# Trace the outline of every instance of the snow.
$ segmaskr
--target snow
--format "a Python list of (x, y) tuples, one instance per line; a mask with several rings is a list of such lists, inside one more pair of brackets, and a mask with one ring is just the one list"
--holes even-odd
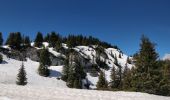
[[(49, 68), (52, 74), (48, 77), (43, 77), (38, 75), (37, 71), (39, 64), (40, 63), (32, 61), (29, 59), (28, 58), (26, 62), (24, 62), (24, 63), (27, 74), (28, 81), (28, 85), (42, 86), (46, 86), (57, 87), (67, 88), (66, 84), (65, 82), (61, 80), (57, 80), (56, 78), (61, 76), (61, 66), (57, 67), (59, 66), (52, 66)], [(0, 79), (0, 83), (7, 84), (15, 84), (16, 80), (16, 78), (17, 74), (22, 62), (20, 61), (18, 61), (13, 59), (9, 59), (5, 56), (3, 55), (4, 60), (2, 64), (0, 64), (0, 74), (1, 78)]]
[[(13, 60), (15, 59), (10, 59), (3, 55), (4, 60), (2, 64), (0, 64), (0, 100), (170, 100), (170, 97), (166, 97), (147, 94), (148, 93), (128, 92), (124, 92), (122, 91), (118, 92), (106, 91), (86, 90), (70, 89), (67, 87), (65, 82), (60, 79), (63, 67), (64, 66), (51, 66), (49, 67), (50, 71), (50, 76), (48, 77), (43, 77), (38, 75), (37, 71), (39, 64), (40, 63), (28, 59), (24, 62), (26, 73), (27, 73), (28, 83), (26, 86), (17, 86), (16, 83), (16, 77), (19, 69), (22, 63), (21, 61)], [(111, 57), (111, 52), (118, 55), (119, 51), (113, 48), (107, 48), (109, 49), (105, 49), (105, 51), (108, 56), (107, 63), (109, 60), (110, 64), (106, 63), (111, 67), (107, 72), (105, 69), (106, 78), (109, 82), (110, 80), (110, 75), (111, 69), (114, 65), (114, 58)], [(96, 55), (96, 53), (94, 49), (87, 46), (78, 46), (75, 48), (73, 48), (85, 57), (90, 56), (91, 61)], [(98, 82), (98, 77), (92, 77), (88, 72), (87, 74), (87, 78), (91, 83), (92, 84), (91, 88), (96, 88), (97, 80)], [(122, 57), (123, 58), (118, 58), (118, 61), (122, 66), (126, 64), (127, 57), (124, 53)], [(61, 54), (53, 50), (53, 48), (49, 48), (49, 51), (56, 56), (60, 55)], [(48, 47), (49, 43), (42, 43), (47, 47)], [(130, 68), (132, 65), (129, 64), (128, 67)], [(66, 44), (64, 44), (66, 48), (67, 48)]]
[[(118, 63), (121, 65), (123, 70), (124, 70), (124, 67), (127, 62), (126, 63), (128, 56), (124, 54), (120, 57), (122, 58), (119, 58), (120, 50), (119, 50), (112, 48), (108, 48), (106, 49), (105, 50), (106, 55), (107, 53), (108, 59), (106, 59), (106, 64), (111, 68), (108, 70), (104, 70), (104, 72), (106, 76), (107, 81), (110, 82), (111, 80), (111, 78), (110, 77), (112, 68), (115, 67), (117, 69), (118, 67), (114, 64), (115, 58), (112, 57), (112, 55), (117, 56)], [(96, 52), (94, 48), (87, 46), (77, 46), (73, 49), (75, 50), (81, 54), (84, 58), (90, 59), (91, 64), (92, 63), (96, 63)], [(90, 86), (90, 87), (94, 89), (95, 87), (96, 89), (97, 80), (98, 82), (98, 77), (93, 77), (89, 74), (87, 74), (87, 76), (88, 80), (94, 85)], [(132, 68), (133, 65), (131, 64), (127, 64), (128, 68)], [(105, 58), (101, 57), (99, 58), (103, 59)]]
[(105, 91), (87, 90), (72, 89), (66, 88), (65, 89), (56, 87), (38, 86), (22, 86), (10, 85), (0, 84), (0, 99), (3, 100), (169, 100), (170, 98), (170, 97), (167, 97), (152, 95), (144, 93), (130, 92), (122, 92), (124, 91), (117, 92)]

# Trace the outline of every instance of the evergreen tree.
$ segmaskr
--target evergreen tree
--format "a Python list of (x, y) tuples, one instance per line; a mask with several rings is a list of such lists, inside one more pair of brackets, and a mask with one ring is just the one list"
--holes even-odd
[(41, 53), (40, 54), (40, 64), (38, 70), (39, 75), (46, 77), (49, 76), (50, 73), (48, 67), (49, 66), (51, 65), (51, 61), (49, 57), (50, 57), (48, 50), (49, 49), (44, 49), (46, 48), (42, 49)]
[(64, 65), (62, 71), (62, 80), (67, 81), (69, 73), (69, 62), (67, 58), (64, 62)]
[(3, 61), (3, 57), (0, 53), (0, 63), (4, 62)]
[(108, 83), (105, 76), (105, 73), (101, 71), (99, 77), (99, 79), (97, 83), (97, 89), (107, 89), (108, 87)]
[(56, 46), (56, 42), (60, 43), (59, 42), (61, 43), (60, 40), (61, 42), (61, 38), (60, 35), (55, 33), (56, 32), (52, 32), (50, 36), (49, 44), (50, 43), (49, 45), (54, 48)]
[(42, 47), (43, 46), (42, 42), (43, 44), (43, 37), (42, 33), (38, 32), (34, 42), (34, 46), (37, 47)]
[(22, 38), (22, 37), (20, 32), (16, 32), (15, 34), (14, 41), (14, 45), (16, 49), (20, 49), (21, 48)]
[(27, 35), (24, 40), (25, 47), (26, 45), (27, 47), (31, 46), (30, 41), (30, 39)]
[(18, 72), (16, 84), (19, 85), (26, 85), (27, 83), (26, 72), (24, 66), (23, 62), (20, 69), (19, 70), (19, 74)]
[(6, 44), (10, 46), (11, 48), (16, 49), (21, 49), (21, 45), (22, 41), (21, 33), (19, 32), (15, 32), (17, 33), (10, 33), (9, 38), (8, 36)]
[(44, 38), (44, 42), (49, 42), (50, 40), (50, 34), (48, 33)]
[(68, 62), (69, 66), (69, 70), (67, 69), (69, 72), (68, 73), (67, 82), (67, 86), (71, 88), (77, 88), (81, 89), (82, 87), (82, 80), (85, 79), (86, 75), (86, 74), (84, 70), (83, 65), (82, 67), (78, 58), (78, 54), (77, 56), (75, 52), (71, 52), (70, 56), (69, 57), (69, 64)]
[(118, 62), (116, 54), (115, 56), (114, 63), (117, 67), (119, 65)]
[(143, 36), (142, 37), (140, 46), (140, 50), (139, 52), (135, 57), (135, 59), (136, 63), (135, 61), (136, 71), (136, 76), (134, 80), (136, 80), (135, 85), (136, 91), (140, 91), (150, 93), (155, 93), (156, 91), (155, 89), (157, 88), (156, 84), (153, 84), (158, 82), (153, 82), (159, 78), (154, 76), (159, 76), (159, 70), (157, 70), (158, 66), (157, 65), (157, 61), (158, 55), (155, 50), (155, 45), (152, 43), (150, 41), (147, 37)]
[(56, 46), (55, 44), (56, 51), (58, 51), (62, 48), (62, 44), (60, 40), (59, 40), (57, 41), (56, 42)]
[(119, 58), (122, 58), (122, 56), (120, 52), (119, 54)]
[(42, 65), (46, 66), (50, 66), (51, 65), (50, 54), (48, 50), (49, 49), (42, 49), (40, 55), (40, 61), (42, 64)]
[(111, 71), (111, 77), (110, 75), (111, 79), (111, 85), (110, 83), (111, 88), (115, 88), (116, 78), (116, 70), (114, 66), (113, 67)]
[(132, 62), (129, 57), (127, 57), (127, 61), (125, 61), (129, 64), (132, 64)]
[(123, 72), (123, 89), (126, 90), (130, 90), (132, 87), (131, 72), (130, 69), (128, 67), (126, 62), (125, 67), (125, 68)]
[(48, 77), (50, 73), (47, 65), (42, 65), (44, 64), (40, 63), (38, 70), (39, 75), (46, 77)]
[(3, 37), (1, 31), (0, 33), (0, 46), (4, 45), (3, 44)]

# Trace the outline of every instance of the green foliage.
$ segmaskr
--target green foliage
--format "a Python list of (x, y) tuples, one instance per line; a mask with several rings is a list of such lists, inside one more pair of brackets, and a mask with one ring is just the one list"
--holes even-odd
[(130, 58), (128, 57), (127, 56), (127, 61), (126, 61), (128, 64), (132, 64), (132, 62)]
[(20, 69), (19, 70), (19, 74), (18, 72), (16, 84), (19, 85), (26, 85), (27, 83), (26, 72), (24, 66), (23, 62)]
[(122, 58), (122, 56), (120, 52), (119, 54), (119, 58)]
[(99, 77), (99, 79), (96, 86), (97, 86), (97, 89), (108, 89), (108, 83), (105, 76), (105, 73), (101, 71)]
[(39, 75), (46, 77), (49, 76), (50, 72), (48, 68), (48, 66), (52, 65), (51, 64), (51, 61), (49, 57), (50, 57), (48, 50), (49, 49), (44, 49), (46, 48), (42, 49), (41, 53), (40, 54), (40, 64), (38, 70)]
[(49, 42), (50, 40), (50, 34), (48, 33), (44, 38), (44, 42)]
[(55, 33), (56, 32), (52, 32), (50, 36), (49, 37), (49, 46), (54, 47), (52, 48), (56, 47), (56, 42), (62, 41), (60, 40), (62, 39), (60, 35)]
[(43, 37), (42, 33), (38, 32), (34, 42), (34, 46), (36, 47), (40, 47), (39, 48), (43, 46), (42, 42), (43, 44)]
[(62, 80), (67, 81), (69, 73), (69, 62), (67, 58), (64, 62), (64, 65), (62, 71)]
[(48, 68), (48, 66), (44, 65), (41, 63), (40, 64), (38, 70), (39, 75), (41, 76), (48, 77), (50, 73), (50, 72)]
[(4, 45), (3, 44), (3, 37), (1, 31), (0, 33), (0, 46)]
[(71, 56), (68, 58), (71, 58), (67, 61), (66, 62), (67, 66), (63, 66), (65, 67), (63, 70), (62, 79), (63, 77), (65, 81), (66, 79), (67, 86), (71, 88), (77, 88), (81, 89), (82, 87), (82, 79), (85, 79), (86, 75), (85, 71), (84, 70), (83, 66), (81, 66), (80, 62), (76, 54), (72, 52), (71, 52), (69, 56)]
[(40, 62), (45, 66), (50, 66), (51, 65), (50, 54), (48, 50), (49, 49), (42, 49), (40, 55)]
[(3, 61), (3, 57), (0, 53), (0, 63), (4, 62)]
[(24, 39), (24, 44), (26, 47), (30, 47), (31, 46), (30, 41), (29, 35), (28, 37), (27, 35)]
[(21, 45), (22, 41), (21, 33), (19, 32), (15, 32), (17, 33), (10, 33), (9, 37), (7, 39), (6, 44), (10, 46), (10, 47), (14, 49), (19, 49), (17, 50), (21, 49)]

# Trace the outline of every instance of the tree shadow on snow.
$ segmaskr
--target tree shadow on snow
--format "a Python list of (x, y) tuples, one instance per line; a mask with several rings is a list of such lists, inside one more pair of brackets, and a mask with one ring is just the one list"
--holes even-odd
[(3, 60), (0, 64), (8, 64), (8, 62), (4, 61)]
[(59, 72), (54, 70), (52, 70), (50, 69), (50, 76), (48, 77), (52, 77), (59, 78), (63, 75)]

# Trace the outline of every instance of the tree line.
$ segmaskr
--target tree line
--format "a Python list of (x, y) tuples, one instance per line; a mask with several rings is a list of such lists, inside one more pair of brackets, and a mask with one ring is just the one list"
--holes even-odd
[[(66, 37), (62, 37), (59, 33), (53, 32), (46, 34), (48, 35), (42, 36), (44, 35), (40, 32), (37, 32), (37, 34), (34, 40), (33, 39), (34, 45), (34, 46), (38, 47), (42, 47), (43, 46), (42, 43), (44, 42), (48, 42), (50, 47), (54, 47), (55, 48), (56, 46), (56, 49), (61, 49), (57, 47), (61, 47), (61, 43), (66, 43), (68, 46), (70, 48), (81, 45), (87, 46), (92, 45), (98, 45), (102, 46), (106, 48), (112, 47), (118, 49), (120, 49), (116, 46), (113, 46), (110, 44), (106, 42), (101, 41), (98, 39), (91, 36), (75, 35), (71, 35), (71, 34)], [(25, 36), (23, 35), (19, 32), (11, 32), (13, 33), (9, 33), (9, 35), (5, 43), (5, 44), (10, 46), (11, 48), (19, 50), (23, 48), (21, 47), (29, 47), (31, 42), (31, 40), (29, 36)], [(4, 41), (3, 40), (2, 34), (0, 31), (0, 45), (2, 45)]]

